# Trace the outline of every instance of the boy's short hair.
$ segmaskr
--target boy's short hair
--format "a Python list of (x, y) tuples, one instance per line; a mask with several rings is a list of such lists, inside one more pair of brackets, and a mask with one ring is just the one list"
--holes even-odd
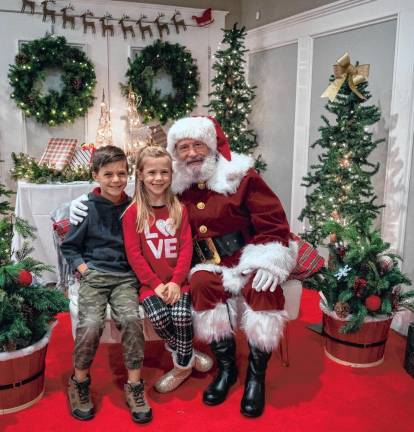
[(128, 169), (127, 158), (123, 150), (116, 146), (109, 145), (98, 148), (94, 153), (92, 159), (91, 167), (92, 171), (96, 173), (104, 166), (110, 163), (121, 161), (125, 161)]

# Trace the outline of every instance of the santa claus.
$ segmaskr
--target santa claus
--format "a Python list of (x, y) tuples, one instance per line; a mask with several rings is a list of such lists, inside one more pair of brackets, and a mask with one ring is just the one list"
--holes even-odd
[[(252, 166), (254, 162), (251, 157), (231, 152), (226, 137), (217, 121), (210, 117), (188, 117), (176, 121), (168, 132), (167, 148), (174, 159), (173, 189), (187, 208), (194, 241), (194, 263), (189, 276), (193, 310), (193, 320), (195, 337), (209, 344), (216, 360), (218, 368), (216, 376), (203, 394), (203, 401), (209, 405), (217, 405), (225, 400), (230, 388), (237, 380), (236, 347), (234, 335), (238, 325), (245, 332), (250, 350), (244, 392), (241, 404), (241, 413), (250, 417), (261, 416), (265, 405), (265, 377), (267, 365), (272, 351), (278, 347), (287, 317), (284, 307), (284, 297), (280, 284), (285, 281), (296, 264), (297, 246), (290, 238), (290, 230), (281, 202)], [(71, 221), (76, 223), (86, 215), (85, 208), (78, 200), (71, 203)]]
[(216, 359), (218, 370), (213, 381), (204, 392), (203, 401), (210, 405), (220, 404), (225, 400), (229, 389), (236, 381), (238, 373), (236, 362), (236, 347), (234, 335), (238, 323), (246, 335), (250, 349), (249, 361), (241, 407), (241, 413), (252, 418), (262, 414), (265, 402), (265, 375), (268, 361), (273, 350), (278, 347), (287, 316), (284, 310), (284, 298), (280, 284), (287, 279), (296, 262), (297, 250), (295, 243), (289, 241), (289, 226), (280, 200), (253, 168), (254, 162), (251, 157), (231, 152), (228, 142), (218, 122), (212, 117), (189, 117), (176, 121), (168, 132), (167, 147), (174, 159), (173, 190), (187, 207), (194, 240), (194, 265), (190, 274), (190, 279), (195, 337), (209, 344)]

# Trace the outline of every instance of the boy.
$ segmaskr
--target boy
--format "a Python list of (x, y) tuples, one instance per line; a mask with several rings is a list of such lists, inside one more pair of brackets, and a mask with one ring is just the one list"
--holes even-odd
[(120, 148), (113, 146), (100, 147), (94, 154), (92, 161), (92, 176), (101, 185), (88, 195), (88, 215), (80, 225), (72, 226), (61, 247), (62, 252), (71, 267), (78, 270), (81, 275), (78, 304), (79, 308), (79, 320), (76, 331), (74, 354), (74, 375), (69, 378), (68, 393), (72, 416), (80, 420), (88, 420), (94, 417), (94, 408), (89, 393), (90, 378), (89, 372), (105, 322), (107, 303), (111, 305), (112, 317), (121, 331), (125, 366), (128, 371), (128, 381), (124, 387), (127, 402), (134, 422), (141, 423), (149, 422), (152, 418), (152, 411), (145, 398), (144, 387), (140, 372), (143, 360), (144, 344), (143, 325), (139, 316), (137, 299), (138, 283), (128, 263), (125, 251), (120, 218), (131, 201), (124, 191), (127, 184), (128, 168), (126, 156)]

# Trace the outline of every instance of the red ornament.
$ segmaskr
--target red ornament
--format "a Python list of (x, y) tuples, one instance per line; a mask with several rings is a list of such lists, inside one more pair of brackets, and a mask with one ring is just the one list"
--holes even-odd
[(365, 305), (369, 311), (373, 312), (377, 312), (381, 307), (381, 299), (379, 296), (375, 295), (371, 295), (367, 297), (365, 301)]
[(23, 286), (30, 286), (33, 280), (32, 275), (29, 271), (23, 269), (19, 272), (17, 280), (18, 284), (22, 285)]

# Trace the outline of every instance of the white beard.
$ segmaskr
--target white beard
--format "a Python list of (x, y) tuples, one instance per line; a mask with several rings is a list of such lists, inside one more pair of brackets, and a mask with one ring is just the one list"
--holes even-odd
[(204, 160), (200, 166), (194, 167), (189, 166), (185, 161), (176, 160), (174, 165), (175, 171), (180, 173), (180, 176), (186, 183), (191, 184), (209, 180), (212, 177), (216, 170), (217, 164), (217, 158), (216, 153), (210, 152), (204, 159)]

